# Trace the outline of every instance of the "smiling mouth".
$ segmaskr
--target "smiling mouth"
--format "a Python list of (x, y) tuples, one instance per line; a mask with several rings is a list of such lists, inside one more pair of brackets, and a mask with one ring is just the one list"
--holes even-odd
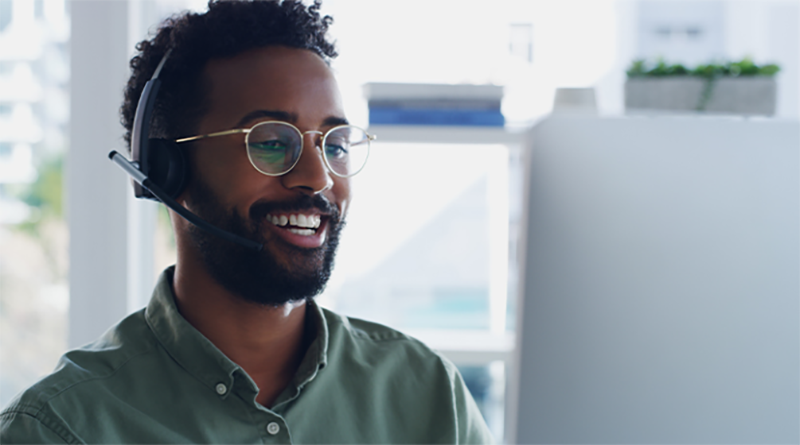
[(278, 214), (269, 214), (266, 218), (270, 223), (277, 227), (285, 230), (293, 234), (303, 236), (312, 236), (316, 234), (324, 224), (326, 216), (314, 213), (280, 213)]

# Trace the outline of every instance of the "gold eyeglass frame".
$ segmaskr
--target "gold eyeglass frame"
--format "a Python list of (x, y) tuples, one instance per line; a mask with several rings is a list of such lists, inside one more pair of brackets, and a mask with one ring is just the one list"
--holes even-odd
[[(234, 129), (194, 136), (177, 139), (173, 142), (181, 143), (216, 137), (225, 136), (235, 134), (245, 134), (245, 147), (248, 159), (251, 164), (258, 172), (268, 176), (276, 177), (284, 175), (292, 171), (299, 161), (302, 155), (304, 147), (303, 138), (308, 134), (314, 134), (321, 135), (322, 139), (320, 145), (314, 144), (321, 152), (327, 138), (333, 131), (343, 128), (351, 127), (361, 131), (367, 136), (367, 154), (360, 168), (356, 171), (347, 175), (343, 175), (336, 172), (330, 165), (326, 155), (322, 153), (323, 162), (328, 170), (337, 177), (346, 178), (352, 177), (361, 171), (366, 165), (371, 147), (371, 141), (375, 140), (378, 136), (369, 134), (365, 129), (352, 125), (340, 125), (332, 128), (324, 133), (318, 130), (310, 130), (302, 133), (297, 127), (287, 122), (279, 121), (265, 121), (257, 123), (251, 127), (244, 129)], [(294, 162), (286, 171), (279, 173), (268, 173), (263, 171), (256, 166), (250, 154), (249, 145), (249, 135), (256, 127), (269, 124), (278, 124), (290, 127), (296, 131), (300, 136), (301, 145), (299, 154)]]

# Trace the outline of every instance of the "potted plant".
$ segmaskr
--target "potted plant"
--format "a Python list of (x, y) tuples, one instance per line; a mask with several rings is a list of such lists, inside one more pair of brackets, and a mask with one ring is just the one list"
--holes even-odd
[(732, 114), (759, 115), (773, 115), (775, 111), (776, 93), (775, 75), (780, 69), (776, 64), (757, 66), (749, 57), (737, 62), (714, 63), (704, 64), (690, 69), (680, 64), (668, 64), (663, 60), (659, 60), (654, 64), (649, 64), (644, 60), (635, 60), (627, 71), (627, 80), (625, 86), (625, 109), (631, 111), (644, 110), (685, 111)]

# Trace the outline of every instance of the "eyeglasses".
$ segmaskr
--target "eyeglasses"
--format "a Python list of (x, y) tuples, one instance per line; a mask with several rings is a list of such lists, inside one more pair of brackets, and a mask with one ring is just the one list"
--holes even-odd
[(350, 125), (336, 126), (325, 133), (315, 130), (303, 132), (289, 123), (277, 121), (259, 122), (249, 129), (235, 129), (178, 139), (174, 142), (181, 143), (202, 139), (244, 133), (248, 159), (256, 170), (268, 176), (281, 176), (291, 171), (299, 160), (303, 149), (303, 137), (307, 134), (316, 134), (323, 137), (320, 145), (325, 165), (334, 175), (345, 178), (353, 176), (363, 169), (368, 158), (371, 141), (376, 139), (376, 135), (371, 135), (361, 128)]

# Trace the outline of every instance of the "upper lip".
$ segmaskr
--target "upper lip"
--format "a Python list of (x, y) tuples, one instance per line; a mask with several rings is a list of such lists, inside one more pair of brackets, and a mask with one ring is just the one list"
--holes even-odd
[(267, 216), (275, 216), (295, 214), (302, 214), (307, 216), (314, 215), (326, 216), (330, 216), (330, 214), (326, 212), (321, 211), (318, 209), (305, 209), (303, 210), (277, 210), (267, 213)]
[(268, 215), (287, 215), (294, 214), (315, 215), (330, 216), (337, 212), (336, 206), (328, 197), (318, 194), (313, 196), (305, 195), (298, 196), (293, 199), (281, 202), (275, 201), (260, 200), (251, 205), (249, 215), (254, 219), (261, 219)]

